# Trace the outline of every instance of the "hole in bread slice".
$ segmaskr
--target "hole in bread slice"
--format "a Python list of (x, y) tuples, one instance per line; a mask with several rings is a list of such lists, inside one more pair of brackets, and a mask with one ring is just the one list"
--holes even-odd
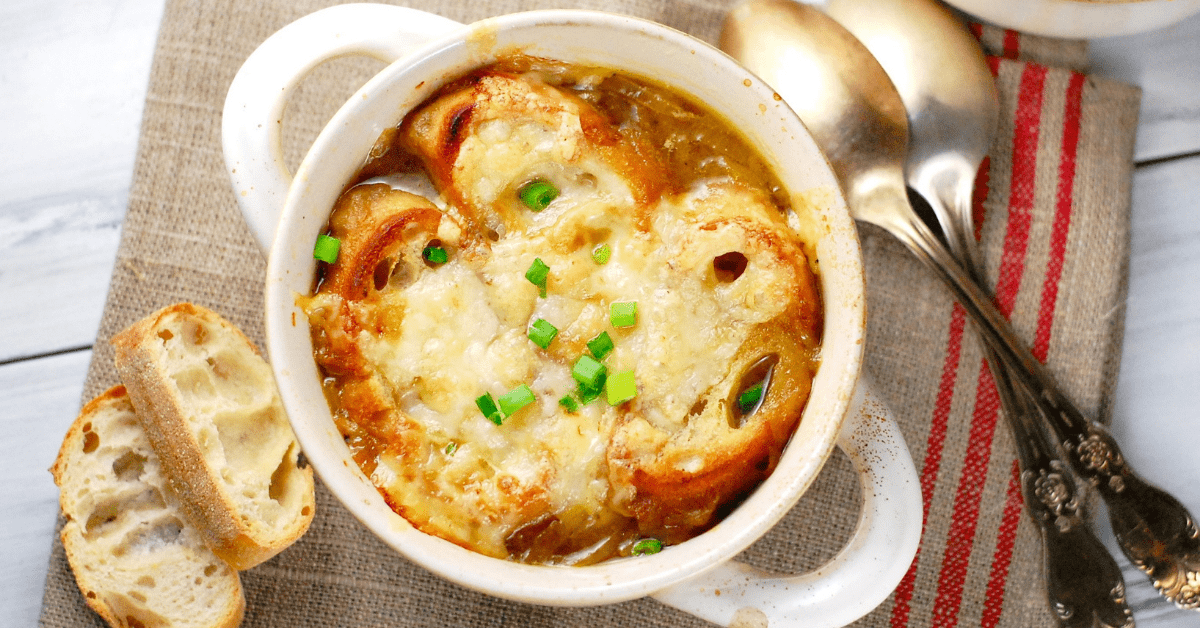
[(142, 475), (147, 458), (134, 451), (128, 451), (113, 461), (112, 468), (114, 473), (118, 479), (127, 482), (135, 481)]
[(179, 544), (184, 527), (183, 521), (170, 514), (150, 522), (142, 524), (125, 536), (121, 543), (112, 550), (115, 555), (122, 555), (136, 553), (151, 553), (169, 545)]
[(718, 281), (722, 283), (731, 283), (739, 278), (745, 271), (748, 264), (748, 260), (745, 254), (737, 251), (732, 251), (720, 255), (714, 258), (713, 263), (714, 272)]

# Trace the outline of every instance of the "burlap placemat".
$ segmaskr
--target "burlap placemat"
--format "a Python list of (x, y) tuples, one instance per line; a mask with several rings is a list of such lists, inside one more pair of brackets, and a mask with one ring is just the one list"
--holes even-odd
[[(998, 303), (1087, 414), (1107, 417), (1121, 344), (1133, 144), (1139, 94), (1135, 88), (1085, 77), (1086, 49), (1082, 44), (1036, 39), (985, 27), (978, 32), (994, 54), (1003, 111), (997, 142), (979, 180), (980, 234)], [(893, 596), (856, 626), (1047, 626), (1053, 624), (1046, 604), (1036, 532), (1022, 510), (1010, 434), (999, 419), (997, 399), (970, 325), (939, 283), (887, 235), (864, 227), (870, 311), (868, 369), (899, 419), (921, 475), (927, 521), (920, 555)], [(241, 219), (222, 164), (219, 120), (226, 90), (240, 64), (268, 35), (295, 19), (331, 3), (320, 0), (172, 0), (167, 3), (153, 65), (130, 201), (108, 299), (85, 388), (86, 399), (117, 382), (108, 341), (114, 333), (160, 306), (187, 299), (220, 311), (261, 344), (264, 258)], [(494, 599), (442, 581), (400, 558), (361, 526), (320, 487), (317, 516), (308, 535), (282, 555), (243, 574), (248, 601), (245, 626), (595, 626), (701, 626), (707, 624), (646, 599), (587, 610), (538, 607)], [(836, 553), (858, 517), (857, 478), (838, 452), (792, 514), (741, 558), (764, 568), (796, 571), (815, 567)], [(462, 21), (533, 8), (570, 7), (601, 9), (649, 18), (714, 42), (731, 0), (419, 0), (403, 3)], [(314, 71), (288, 109), (286, 155), (294, 165), (336, 107), (380, 66), (363, 60), (338, 60)], [(85, 606), (57, 539), (51, 556), (40, 625), (49, 627), (103, 625)]]

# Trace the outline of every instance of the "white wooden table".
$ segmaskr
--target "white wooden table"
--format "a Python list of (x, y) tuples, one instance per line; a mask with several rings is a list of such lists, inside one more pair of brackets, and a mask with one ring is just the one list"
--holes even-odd
[[(105, 298), (131, 182), (139, 125), (156, 35), (163, 8), (161, 0), (4, 0), (0, 5), (0, 391), (0, 617), (6, 626), (36, 625), (57, 508), (57, 492), (48, 472), (63, 434), (78, 410), (82, 386)], [(1150, 480), (1174, 493), (1196, 514), (1200, 509), (1200, 248), (1200, 16), (1153, 34), (1093, 41), (1094, 73), (1142, 86), (1144, 95), (1138, 135), (1127, 326), (1114, 429), (1133, 465)], [(1128, 566), (1129, 598), (1140, 626), (1154, 628), (1200, 628), (1200, 613), (1180, 611), (1157, 598), (1139, 572)]]

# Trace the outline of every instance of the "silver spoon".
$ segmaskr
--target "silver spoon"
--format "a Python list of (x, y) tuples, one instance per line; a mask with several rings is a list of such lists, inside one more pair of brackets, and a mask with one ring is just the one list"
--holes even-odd
[[(825, 11), (860, 40), (877, 59), (893, 82), (906, 108), (911, 133), (906, 172), (909, 185), (930, 203), (951, 251), (978, 282), (983, 274), (976, 250), (971, 200), (975, 175), (992, 142), (1000, 113), (995, 84), (977, 41), (948, 9), (930, 0), (831, 0)], [(1038, 525), (1043, 539), (1043, 557), (1050, 604), (1063, 626), (1125, 626), (1133, 624), (1120, 569), (1083, 519), (1078, 481), (1042, 428), (1036, 405), (1015, 387), (995, 353), (988, 348), (987, 355), (1003, 411), (1017, 444), (1022, 488), (1029, 515)]]
[[(855, 38), (819, 11), (785, 0), (756, 0), (735, 10), (727, 22), (721, 46), (770, 83), (795, 109), (821, 143), (843, 187), (855, 218), (881, 227), (893, 234), (945, 281), (1019, 384), (1033, 393), (1028, 397), (1051, 419), (1078, 437), (1062, 438), (1079, 473), (1109, 494), (1118, 494), (1133, 486), (1125, 464), (1106, 440), (1097, 436), (1090, 424), (1057, 387), (1046, 370), (1010, 328), (988, 298), (920, 220), (907, 202), (903, 170), (907, 147), (907, 122), (903, 105), (883, 70)], [(1182, 509), (1183, 518), (1173, 518), (1157, 537), (1178, 544), (1194, 541), (1194, 524)], [(1117, 526), (1127, 534), (1154, 534), (1159, 517), (1138, 519), (1138, 525)], [(1133, 477), (1135, 491), (1142, 492), (1146, 485)], [(1196, 582), (1184, 568), (1186, 583)]]
[[(977, 43), (950, 11), (928, 0), (831, 0), (827, 12), (855, 35), (877, 57), (895, 84), (908, 110), (912, 133), (908, 165), (908, 181), (934, 208), (952, 250), (966, 266), (978, 268), (970, 196), (976, 170), (988, 147), (996, 121), (994, 83)], [(1175, 498), (1138, 478), (1124, 461), (1116, 442), (1101, 425), (1086, 420), (1073, 408), (1073, 418), (1052, 411), (1047, 414), (1058, 438), (1067, 445), (1072, 466), (1092, 483), (1098, 483), (1109, 510), (1110, 519), (1120, 547), (1131, 561), (1149, 574), (1160, 593), (1183, 608), (1200, 608), (1200, 538), (1193, 518)], [(995, 373), (998, 363), (994, 356), (988, 356)], [(930, 33), (936, 33), (937, 46), (930, 45)]]

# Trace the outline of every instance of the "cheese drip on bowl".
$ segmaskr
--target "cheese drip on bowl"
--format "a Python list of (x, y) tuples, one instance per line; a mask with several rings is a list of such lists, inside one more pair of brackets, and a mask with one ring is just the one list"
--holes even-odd
[[(333, 208), (327, 233), (343, 243), (338, 261), (323, 267), (312, 294), (297, 299), (307, 313), (333, 416), (360, 466), (396, 511), (418, 528), (484, 554), (526, 562), (581, 565), (630, 554), (637, 540), (649, 537), (677, 544), (711, 527), (770, 472), (799, 420), (819, 359), (822, 312), (812, 260), (788, 223), (797, 212), (771, 172), (740, 135), (704, 106), (659, 84), (602, 69), (575, 67), (527, 57), (514, 57), (451, 82), (381, 137), (366, 164)], [(427, 174), (440, 196), (424, 198), (367, 179), (412, 168)], [(532, 204), (522, 193), (532, 183), (553, 191)], [(604, 337), (612, 350), (598, 350), (588, 342)], [(542, 282), (532, 267), (547, 266)]]

